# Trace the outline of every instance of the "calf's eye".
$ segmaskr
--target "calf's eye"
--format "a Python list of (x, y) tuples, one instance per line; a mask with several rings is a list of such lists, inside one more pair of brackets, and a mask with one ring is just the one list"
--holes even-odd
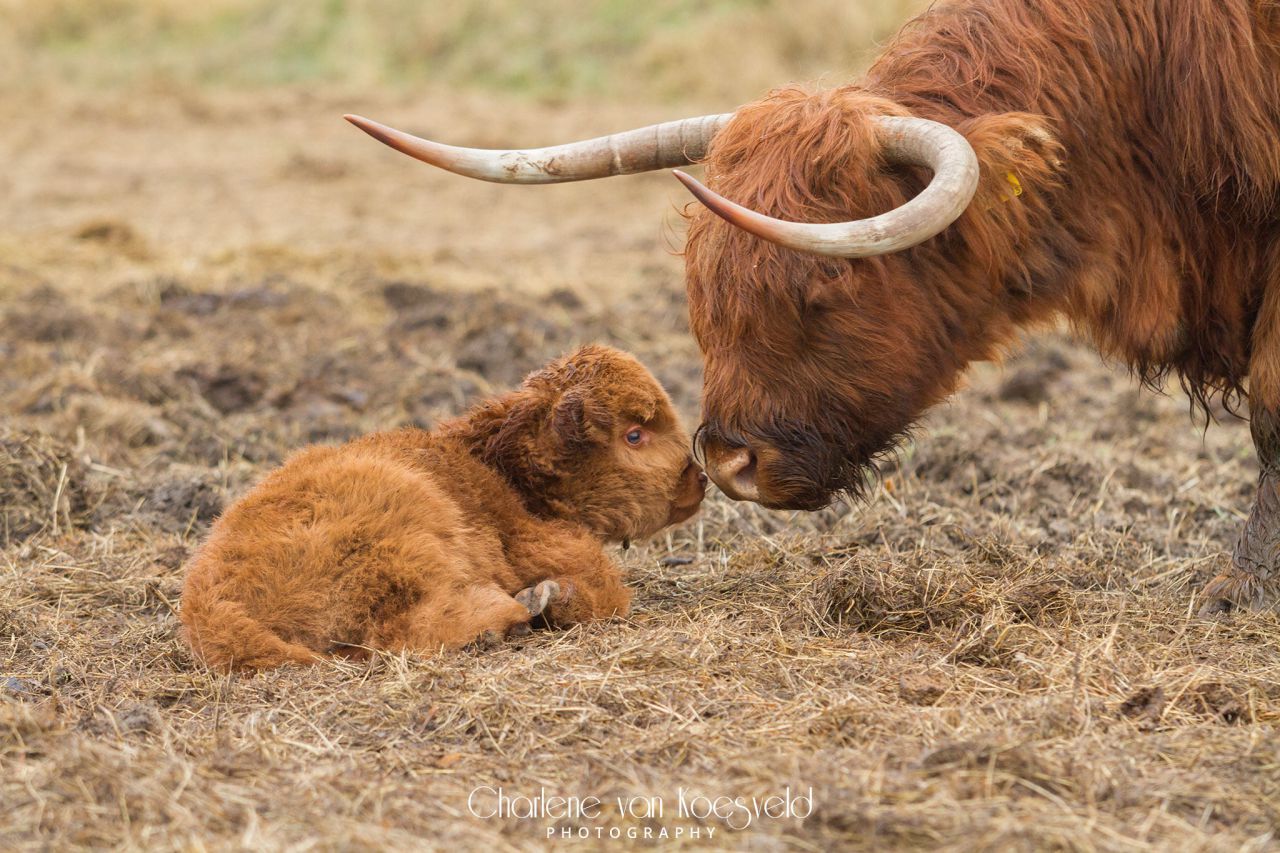
[(639, 446), (644, 438), (643, 431), (639, 428), (635, 428), (625, 434), (625, 439), (629, 445), (635, 446)]

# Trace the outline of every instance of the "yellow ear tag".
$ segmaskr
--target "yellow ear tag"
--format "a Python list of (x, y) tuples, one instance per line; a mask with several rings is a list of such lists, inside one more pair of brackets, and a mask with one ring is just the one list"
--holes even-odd
[(1012, 196), (1005, 194), (1000, 197), (1002, 201), (1007, 202), (1013, 197), (1018, 197), (1022, 195), (1024, 190), (1019, 180), (1013, 171), (1006, 172), (1006, 180), (1012, 188)]

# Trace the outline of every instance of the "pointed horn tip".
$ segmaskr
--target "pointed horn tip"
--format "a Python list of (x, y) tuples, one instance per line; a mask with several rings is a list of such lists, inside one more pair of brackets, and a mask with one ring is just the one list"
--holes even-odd
[(398, 132), (394, 129), (378, 122), (355, 114), (345, 114), (344, 119), (367, 134), (384, 143), (395, 147), (392, 141)]
[(368, 133), (372, 133), (372, 129), (380, 127), (378, 123), (359, 115), (351, 114), (344, 114), (343, 118), (356, 127)]
[(706, 204), (710, 191), (695, 178), (687, 173), (679, 169), (673, 169), (672, 173), (683, 185), (688, 190), (700, 201)]
[(707, 187), (692, 176), (678, 169), (674, 169), (673, 174), (694, 197), (697, 201), (717, 215), (740, 228), (745, 228), (732, 204)]
[(353, 114), (345, 114), (344, 119), (370, 136), (382, 143), (411, 156), (418, 156), (405, 149), (405, 144), (396, 137), (404, 136), (394, 129), (375, 121)]

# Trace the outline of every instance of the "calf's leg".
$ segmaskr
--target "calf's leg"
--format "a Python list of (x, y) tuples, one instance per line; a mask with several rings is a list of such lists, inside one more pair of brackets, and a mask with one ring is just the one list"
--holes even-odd
[(424, 651), (436, 651), (442, 648), (458, 648), (477, 641), (486, 644), (511, 636), (527, 633), (531, 614), (525, 606), (494, 583), (460, 588), (448, 588), (423, 600), (408, 615), (403, 635), (385, 643), (387, 647)]
[(624, 584), (620, 569), (604, 552), (599, 542), (568, 525), (549, 522), (529, 525), (520, 530), (508, 552), (508, 557), (521, 581), (529, 585), (515, 596), (534, 615), (541, 615), (553, 627), (627, 614), (632, 594)]
[(1212, 580), (1205, 588), (1200, 615), (1205, 616), (1241, 608), (1257, 610), (1280, 605), (1280, 417), (1271, 409), (1261, 409), (1251, 414), (1251, 433), (1261, 470), (1255, 503), (1237, 542), (1229, 569)]

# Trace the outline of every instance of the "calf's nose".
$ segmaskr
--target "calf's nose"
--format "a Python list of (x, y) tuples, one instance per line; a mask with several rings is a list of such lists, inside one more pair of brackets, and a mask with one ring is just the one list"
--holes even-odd
[(694, 491), (701, 497), (705, 492), (705, 487), (708, 481), (707, 475), (694, 459), (690, 456), (681, 475), (681, 481), (685, 490)]

